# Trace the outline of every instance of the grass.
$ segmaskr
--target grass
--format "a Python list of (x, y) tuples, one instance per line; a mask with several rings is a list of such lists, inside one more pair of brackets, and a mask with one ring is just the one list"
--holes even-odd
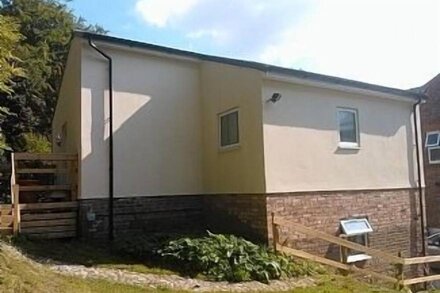
[[(57, 292), (81, 293), (92, 292), (126, 292), (130, 293), (147, 292), (157, 292), (158, 290), (149, 289), (138, 287), (114, 283), (101, 280), (84, 279), (73, 277), (62, 276), (53, 272), (41, 265), (38, 266), (26, 259), (18, 256), (11, 252), (10, 248), (3, 244), (0, 244), (0, 292), (30, 292), (34, 293)], [(172, 291), (162, 290), (164, 292), (170, 292)]]
[[(12, 254), (10, 247), (0, 243), (0, 292), (70, 292), (76, 293), (83, 292), (127, 292), (131, 293), (148, 292), (182, 293), (186, 291), (171, 290), (164, 288), (152, 289), (113, 283), (106, 281), (64, 276), (51, 271), (43, 265), (37, 266), (25, 258)], [(18, 247), (33, 259), (48, 258), (65, 263), (86, 265), (87, 266), (122, 269), (141, 273), (170, 274), (175, 272), (161, 268), (146, 260), (141, 261), (115, 253), (109, 247), (91, 245), (78, 241), (72, 240), (70, 241), (18, 241)], [(328, 274), (316, 277), (317, 285), (313, 287), (299, 288), (287, 292), (298, 293), (394, 293), (401, 292), (389, 288), (367, 283), (354, 278)], [(439, 293), (440, 291), (430, 291)]]
[(108, 246), (87, 243), (76, 240), (26, 241), (28, 240), (19, 239), (13, 243), (27, 255), (35, 260), (44, 259), (49, 259), (63, 263), (69, 264), (82, 265), (89, 267), (120, 269), (140, 273), (165, 274), (176, 274), (176, 272), (159, 266), (157, 262), (151, 259), (138, 259), (122, 254)]

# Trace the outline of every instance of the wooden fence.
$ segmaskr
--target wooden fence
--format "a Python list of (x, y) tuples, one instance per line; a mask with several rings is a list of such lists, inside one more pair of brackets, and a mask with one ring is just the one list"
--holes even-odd
[[(78, 204), (76, 200), (77, 194), (77, 154), (44, 154), (22, 153), (13, 153), (11, 156), (11, 198), (12, 204), (8, 205), (0, 205), (0, 229), (5, 226), (4, 230), (9, 229), (15, 234), (22, 234), (27, 235), (33, 238), (56, 238), (75, 237), (77, 228), (77, 214)], [(43, 174), (51, 174), (50, 179), (42, 183), (37, 180), (29, 180), (29, 178), (36, 178)], [(19, 185), (23, 180), (21, 176), (26, 176), (28, 181), (26, 185)], [(60, 175), (64, 178), (64, 182), (59, 183), (56, 177)], [(51, 195), (55, 192), (60, 192), (55, 199)], [(35, 197), (44, 195), (43, 202)], [(9, 211), (4, 218), (1, 211)], [(26, 194), (26, 201), (21, 197)], [(8, 219), (12, 222), (4, 221)]]
[[(418, 277), (406, 278), (404, 272), (406, 266), (414, 265), (427, 264), (435, 262), (440, 262), (440, 256), (432, 256), (405, 258), (401, 257), (400, 252), (397, 256), (379, 250), (346, 240), (342, 238), (328, 234), (324, 232), (315, 230), (293, 221), (277, 219), (273, 213), (272, 216), (273, 246), (275, 250), (294, 256), (327, 265), (344, 271), (358, 275), (369, 276), (389, 282), (393, 283), (398, 287), (402, 287), (415, 284), (440, 280), (440, 274)], [(378, 258), (390, 264), (394, 265), (395, 269), (395, 276), (389, 276), (383, 273), (376, 272), (371, 269), (365, 268), (360, 268), (343, 262), (330, 259), (300, 250), (285, 246), (280, 240), (280, 226), (291, 228), (296, 232), (334, 244), (344, 248), (361, 252), (367, 254), (372, 257)]]

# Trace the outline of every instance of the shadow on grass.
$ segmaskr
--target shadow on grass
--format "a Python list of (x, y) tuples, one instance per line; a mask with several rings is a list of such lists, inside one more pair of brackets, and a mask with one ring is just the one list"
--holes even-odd
[(59, 264), (82, 265), (88, 267), (95, 267), (119, 269), (142, 273), (164, 274), (165, 275), (175, 274), (183, 276), (195, 277), (197, 275), (186, 268), (167, 259), (158, 255), (155, 251), (160, 248), (164, 242), (182, 237), (187, 235), (180, 235), (178, 236), (168, 236), (161, 238), (142, 238), (119, 241), (113, 243), (105, 242), (87, 242), (76, 239), (32, 240), (23, 237), (15, 238), (11, 241), (14, 245), (29, 257), (38, 262), (44, 263), (51, 262)]

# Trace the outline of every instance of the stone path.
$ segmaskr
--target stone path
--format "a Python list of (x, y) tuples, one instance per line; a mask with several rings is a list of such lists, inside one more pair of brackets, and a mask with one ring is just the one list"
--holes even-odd
[(240, 283), (214, 282), (181, 277), (176, 275), (163, 275), (136, 273), (123, 270), (102, 268), (92, 268), (79, 265), (61, 265), (49, 265), (49, 268), (56, 272), (67, 275), (85, 278), (105, 279), (114, 282), (153, 288), (163, 288), (185, 290), (200, 292), (220, 291), (235, 292), (263, 291), (285, 291), (300, 287), (315, 286), (314, 280), (308, 277), (304, 278), (296, 278), (285, 280), (275, 280), (270, 282), (270, 284), (266, 284), (255, 281)]

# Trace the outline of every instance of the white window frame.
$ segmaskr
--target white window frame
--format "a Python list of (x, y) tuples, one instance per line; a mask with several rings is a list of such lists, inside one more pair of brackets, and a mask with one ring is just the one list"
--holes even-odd
[[(432, 132), (428, 132), (426, 133), (425, 142), (425, 147), (438, 147), (440, 143), (440, 131), (430, 131)], [(437, 142), (434, 144), (428, 144), (428, 139), (430, 135), (434, 135), (432, 134), (437, 134)]]
[[(353, 108), (341, 107), (337, 107), (336, 117), (337, 121), (338, 129), (338, 134), (339, 140), (338, 147), (344, 149), (359, 149), (360, 147), (360, 140), (359, 125), (358, 110)], [(354, 113), (355, 119), (355, 120), (356, 142), (345, 142), (341, 141), (341, 134), (340, 136), (341, 131), (340, 127), (339, 114), (340, 111), (342, 111)]]
[[(362, 236), (364, 237), (365, 245), (368, 246), (368, 234), (372, 232), (373, 232), (373, 230), (367, 218), (350, 218), (352, 219), (341, 220), (340, 223), (342, 230), (344, 236), (349, 237), (358, 236)], [(349, 253), (347, 256), (346, 262), (349, 263), (359, 262), (368, 260), (372, 258), (370, 255), (363, 253)], [(347, 234), (348, 230), (346, 226), (349, 222), (353, 222), (356, 221), (362, 221), (366, 225), (366, 229), (355, 230), (348, 233)]]
[[(340, 223), (342, 228), (345, 235), (350, 236), (354, 236), (369, 233), (373, 232), (373, 230), (367, 218), (351, 218), (353, 219), (341, 220)], [(347, 233), (348, 228), (347, 230), (346, 224), (348, 224), (351, 222), (363, 222), (367, 228), (365, 229), (357, 230), (353, 232), (349, 233)]]
[[(240, 147), (241, 138), (240, 119), (240, 109), (237, 107), (218, 114), (218, 120), (217, 118), (218, 128), (218, 144), (219, 150), (227, 150), (234, 149)], [(238, 137), (238, 141), (237, 143), (224, 146), (222, 146), (221, 139), (221, 118), (228, 115), (229, 114), (233, 113), (236, 112), (237, 114), (237, 120), (238, 126), (237, 124)]]
[(435, 146), (437, 147), (429, 147), (427, 151), (428, 151), (428, 158), (429, 164), (440, 164), (440, 160), (432, 160), (431, 157), (431, 150), (433, 150), (440, 149), (440, 146)]

